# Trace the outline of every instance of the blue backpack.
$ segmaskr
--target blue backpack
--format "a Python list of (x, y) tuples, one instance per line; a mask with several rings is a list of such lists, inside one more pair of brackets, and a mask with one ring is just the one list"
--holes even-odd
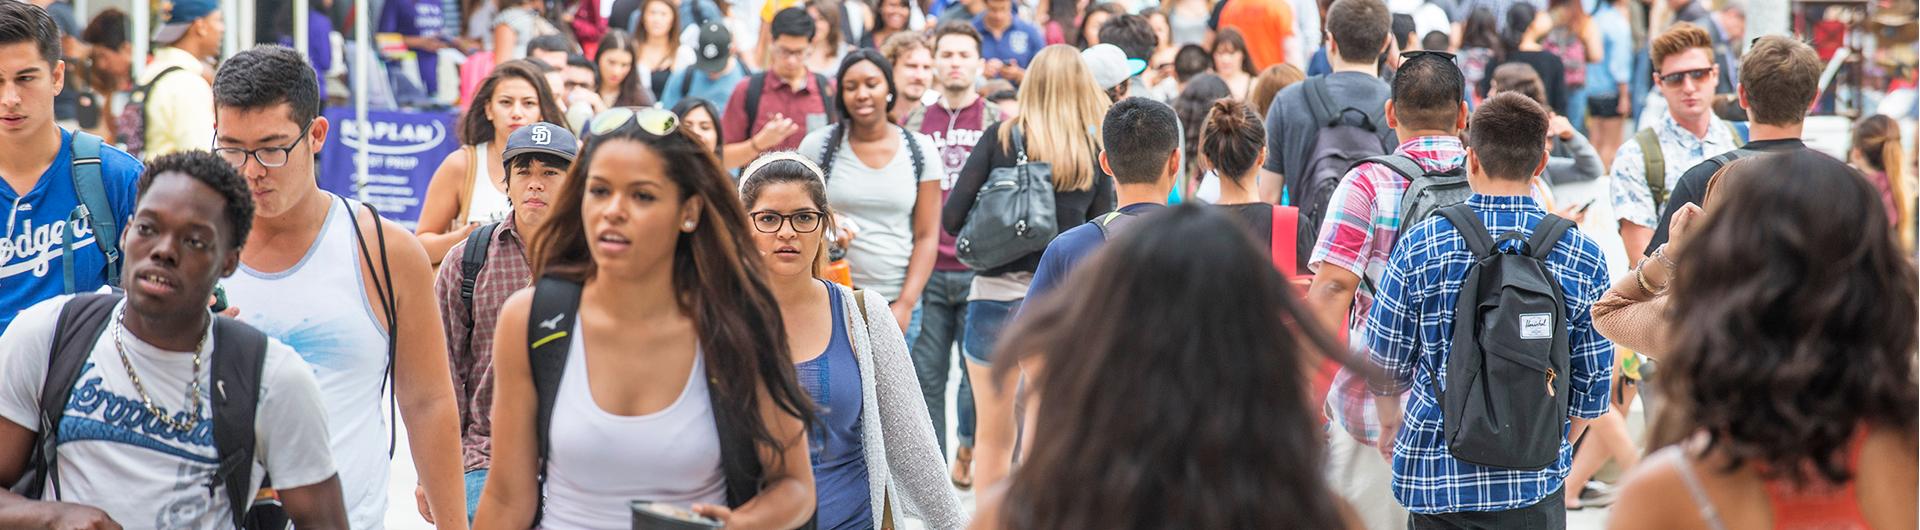
[(119, 219), (115, 215), (108, 198), (102, 174), (101, 149), (104, 140), (87, 132), (75, 131), (72, 135), (72, 162), (71, 176), (80, 204), (70, 213), (66, 227), (62, 234), (62, 262), (63, 292), (70, 294), (77, 292), (73, 268), (74, 247), (77, 236), (75, 226), (83, 221), (92, 228), (95, 237), (94, 244), (106, 255), (106, 284), (118, 288), (120, 279)]

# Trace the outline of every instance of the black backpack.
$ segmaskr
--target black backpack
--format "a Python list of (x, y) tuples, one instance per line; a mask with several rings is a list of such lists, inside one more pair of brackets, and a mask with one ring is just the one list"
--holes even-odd
[[(247, 324), (217, 315), (213, 323), (214, 345), (210, 367), (213, 383), (208, 392), (215, 445), (219, 461), (216, 476), (225, 489), (235, 527), (246, 529), (281, 529), (289, 527), (287, 515), (276, 499), (256, 501), (256, 491), (250, 483), (255, 454), (255, 423), (268, 337)], [(124, 297), (120, 294), (87, 294), (74, 297), (61, 308), (51, 349), (47, 374), (40, 393), (40, 428), (20, 479), (10, 490), (31, 500), (46, 497), (45, 484), (53, 484), (52, 496), (57, 497), (59, 488), (56, 442), (66, 405), (95, 346), (110, 323), (114, 306)], [(261, 488), (270, 487), (264, 479)]]
[[(537, 479), (541, 492), (532, 526), (537, 527), (544, 511), (544, 490), (550, 446), (549, 434), (555, 405), (573, 340), (571, 334), (576, 320), (583, 287), (582, 283), (553, 276), (545, 276), (536, 280), (527, 325), (529, 369), (537, 397), (536, 431), (537, 435)], [(713, 384), (709, 394), (719, 439), (727, 505), (736, 508), (753, 499), (762, 488), (759, 478), (764, 475), (754, 441), (726, 411), (725, 399), (718, 385)], [(800, 530), (814, 530), (817, 526), (817, 518), (811, 518)]]
[(467, 311), (468, 322), (475, 322), (473, 299), (477, 284), (477, 276), (484, 269), (493, 235), (501, 224), (496, 222), (478, 226), (468, 235), (460, 262), (461, 280), (459, 296)]
[[(749, 137), (758, 130), (754, 129), (768, 73), (763, 71), (749, 76), (745, 101), (745, 114)], [(810, 73), (816, 84), (818, 94), (822, 103), (822, 107), (828, 123), (837, 123), (838, 118), (833, 98), (829, 93), (831, 85), (826, 77), (817, 73)], [(683, 82), (690, 84), (690, 80), (684, 80), (695, 72), (689, 72), (683, 75)], [(799, 123), (803, 130), (807, 126), (804, 119), (800, 119)], [(803, 118), (790, 116), (789, 118)]]
[(146, 103), (158, 83), (167, 76), (184, 68), (177, 66), (165, 68), (151, 79), (147, 84), (135, 87), (131, 90), (129, 99), (116, 119), (115, 140), (124, 147), (125, 151), (137, 158), (143, 154), (146, 141), (145, 135), (149, 119), (146, 110)]
[[(1528, 237), (1514, 230), (1493, 238), (1469, 205), (1462, 204), (1440, 209), (1437, 213), (1450, 221), (1463, 237), (1475, 260), (1462, 283), (1454, 312), (1455, 319), (1445, 380), (1440, 391), (1444, 439), (1452, 456), (1464, 462), (1502, 469), (1541, 470), (1557, 462), (1564, 422), (1568, 421), (1570, 345), (1563, 290), (1545, 264), (1554, 246), (1574, 223), (1551, 214), (1544, 217)], [(1516, 252), (1499, 249), (1506, 242), (1524, 243), (1524, 249)]]
[[(1306, 156), (1303, 175), (1286, 175), (1289, 202), (1284, 204), (1298, 207), (1300, 213), (1296, 243), (1297, 270), (1307, 270), (1306, 260), (1311, 256), (1333, 194), (1349, 169), (1366, 158), (1386, 154), (1376, 126), (1364, 112), (1350, 107), (1336, 108), (1328, 91), (1326, 78), (1322, 76), (1306, 80), (1302, 88), (1314, 122), (1319, 128)], [(1357, 121), (1347, 117), (1355, 114), (1360, 115)]]

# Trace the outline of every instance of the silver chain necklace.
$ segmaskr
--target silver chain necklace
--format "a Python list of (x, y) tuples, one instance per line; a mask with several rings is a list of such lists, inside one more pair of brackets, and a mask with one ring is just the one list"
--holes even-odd
[(126, 352), (123, 342), (125, 308), (117, 314), (114, 332), (114, 343), (120, 359), (138, 395), (149, 413), (179, 432), (188, 432), (196, 426), (203, 411), (200, 376), (202, 365), (202, 352), (211, 333), (203, 334), (193, 351), (193, 371), (190, 378), (189, 395), (192, 411), (186, 421), (179, 421), (166, 415), (163, 410), (156, 406), (150, 398), (139, 376), (135, 371)]

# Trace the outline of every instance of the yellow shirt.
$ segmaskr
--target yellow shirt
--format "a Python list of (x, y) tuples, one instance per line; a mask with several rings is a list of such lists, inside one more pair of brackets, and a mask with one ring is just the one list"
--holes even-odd
[(164, 154), (193, 149), (211, 149), (214, 137), (214, 99), (211, 87), (204, 76), (206, 64), (190, 53), (174, 47), (164, 47), (154, 52), (153, 59), (146, 68), (140, 81), (142, 85), (150, 83), (166, 69), (177, 66), (182, 69), (159, 79), (150, 92), (144, 106), (146, 116), (145, 145), (141, 155), (143, 159), (150, 160)]
[(792, 7), (800, 7), (804, 4), (803, 0), (767, 0), (763, 5), (761, 16), (763, 23), (770, 23), (774, 17), (779, 11)]

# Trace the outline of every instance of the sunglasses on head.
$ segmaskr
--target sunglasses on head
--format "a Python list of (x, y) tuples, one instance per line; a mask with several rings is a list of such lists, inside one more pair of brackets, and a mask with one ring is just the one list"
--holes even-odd
[(616, 107), (600, 112), (590, 119), (586, 128), (586, 137), (590, 138), (610, 134), (631, 124), (637, 124), (642, 131), (657, 137), (665, 137), (676, 131), (680, 120), (677, 115), (668, 110), (650, 107)]
[(1714, 67), (1697, 69), (1669, 73), (1660, 75), (1657, 79), (1661, 84), (1671, 86), (1679, 85), (1683, 80), (1688, 79), (1695, 81), (1702, 81), (1711, 76), (1714, 72)]
[(1404, 61), (1426, 56), (1438, 57), (1450, 61), (1456, 60), (1456, 55), (1452, 53), (1442, 51), (1422, 50), (1414, 50), (1400, 53), (1400, 58)]

